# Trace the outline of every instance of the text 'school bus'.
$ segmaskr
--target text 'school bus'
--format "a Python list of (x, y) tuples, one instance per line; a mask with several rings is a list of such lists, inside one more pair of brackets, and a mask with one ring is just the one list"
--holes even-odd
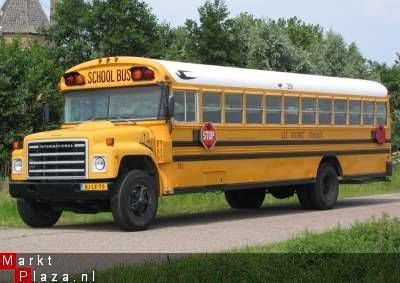
[(115, 57), (95, 60), (81, 64), (67, 71), (60, 82), (60, 90), (65, 99), (65, 119), (61, 129), (33, 134), (25, 137), (23, 144), (16, 142), (12, 158), (12, 181), (10, 185), (11, 196), (18, 198), (18, 211), (24, 222), (33, 227), (45, 227), (54, 225), (64, 210), (85, 213), (111, 211), (117, 224), (124, 230), (141, 230), (147, 228), (156, 216), (159, 196), (209, 191), (223, 191), (230, 206), (236, 209), (256, 209), (262, 205), (266, 192), (277, 198), (288, 198), (296, 193), (301, 205), (307, 209), (331, 209), (338, 198), (338, 182), (350, 182), (376, 179), (385, 181), (392, 173), (389, 109), (387, 90), (378, 82), (202, 65), (129, 57)]

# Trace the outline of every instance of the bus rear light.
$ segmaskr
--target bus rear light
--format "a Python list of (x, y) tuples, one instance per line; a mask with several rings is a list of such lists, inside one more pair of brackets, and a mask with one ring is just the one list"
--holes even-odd
[(64, 75), (65, 84), (68, 86), (78, 86), (85, 85), (85, 77), (79, 73), (77, 72), (72, 72)]
[(132, 67), (130, 70), (133, 81), (147, 81), (154, 80), (155, 78), (155, 72), (150, 69), (146, 67)]

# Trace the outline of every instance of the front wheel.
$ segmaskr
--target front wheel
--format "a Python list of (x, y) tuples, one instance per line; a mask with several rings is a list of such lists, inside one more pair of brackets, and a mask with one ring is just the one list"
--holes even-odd
[(249, 189), (245, 190), (226, 191), (225, 196), (228, 203), (232, 208), (237, 209), (256, 209), (260, 208), (264, 201), (266, 193), (265, 189), (261, 189), (256, 190), (252, 189)]
[(33, 228), (44, 228), (51, 227), (56, 224), (60, 217), (61, 217), (62, 211), (58, 211), (53, 208), (50, 204), (33, 200), (25, 199), (17, 199), (17, 209), (20, 216), (23, 221), (29, 226)]
[(119, 225), (122, 230), (129, 231), (138, 231), (147, 229), (156, 216), (158, 205), (158, 198), (154, 179), (146, 172), (139, 170), (133, 170), (121, 176), (118, 181), (113, 195), (111, 201), (111, 206), (112, 212), (115, 222)]

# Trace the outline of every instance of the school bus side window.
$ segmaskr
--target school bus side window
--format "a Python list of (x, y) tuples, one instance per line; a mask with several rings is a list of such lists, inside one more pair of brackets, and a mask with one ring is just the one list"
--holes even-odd
[(203, 94), (203, 121), (206, 122), (221, 123), (221, 95), (218, 93), (206, 92), (204, 93)]
[(298, 124), (299, 122), (299, 98), (297, 97), (285, 97), (285, 123), (288, 124)]
[(377, 123), (379, 125), (386, 125), (387, 121), (387, 113), (386, 104), (383, 102), (378, 102), (376, 103)]
[(373, 125), (374, 123), (374, 102), (370, 101), (365, 101), (363, 107), (363, 124), (366, 125)]
[(319, 124), (322, 125), (331, 125), (332, 121), (332, 100), (330, 99), (319, 99), (318, 104), (319, 104), (318, 108), (319, 118)]
[(335, 124), (338, 125), (346, 125), (347, 104), (347, 101), (345, 100), (337, 100), (336, 99), (334, 108), (335, 116)]
[(174, 118), (176, 121), (185, 122), (196, 122), (198, 117), (197, 112), (197, 93), (189, 91), (174, 91), (175, 108), (174, 112)]
[(249, 124), (262, 124), (262, 114), (263, 110), (262, 103), (262, 98), (264, 98), (260, 95), (247, 95), (246, 98), (246, 122)]
[(307, 125), (311, 125), (316, 123), (316, 99), (314, 98), (303, 98), (302, 101), (302, 123)]
[(281, 124), (281, 123), (282, 101), (281, 96), (267, 96), (266, 99), (267, 110), (266, 117), (266, 123), (269, 124)]
[(349, 106), (349, 119), (350, 125), (360, 125), (361, 123), (361, 101), (350, 101)]
[(229, 93), (225, 94), (225, 122), (228, 123), (242, 123), (242, 95), (240, 94), (227, 94)]

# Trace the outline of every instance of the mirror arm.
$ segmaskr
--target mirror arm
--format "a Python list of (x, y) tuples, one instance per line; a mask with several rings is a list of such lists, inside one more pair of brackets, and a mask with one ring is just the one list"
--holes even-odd
[(43, 102), (42, 105), (42, 124), (43, 130), (46, 130), (49, 122), (49, 106), (47, 102)]

